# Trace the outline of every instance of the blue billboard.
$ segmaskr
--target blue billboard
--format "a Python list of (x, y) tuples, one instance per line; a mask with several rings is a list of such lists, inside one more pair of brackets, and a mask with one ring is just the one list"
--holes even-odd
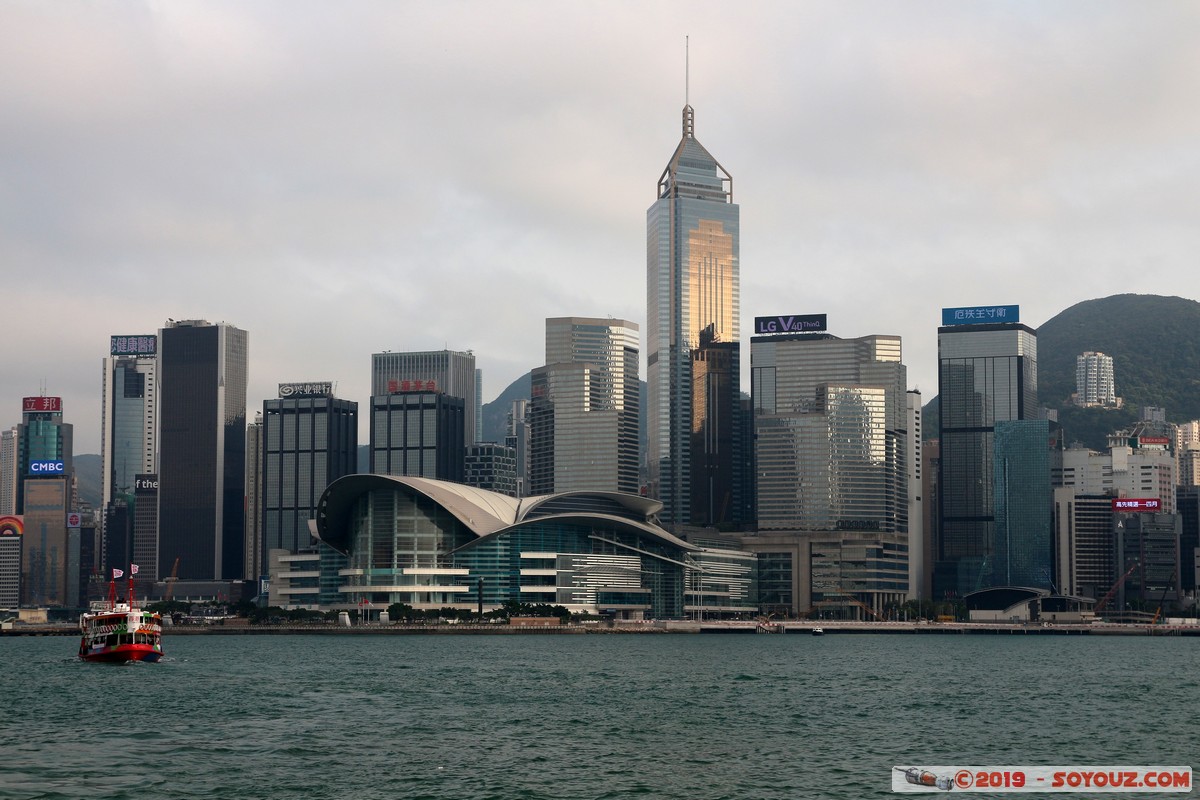
[(65, 466), (63, 461), (59, 460), (34, 460), (29, 463), (28, 472), (29, 476), (62, 475), (65, 473)]
[(1001, 306), (980, 306), (949, 308), (942, 308), (942, 326), (1000, 323), (1019, 323), (1019, 305), (1003, 305)]

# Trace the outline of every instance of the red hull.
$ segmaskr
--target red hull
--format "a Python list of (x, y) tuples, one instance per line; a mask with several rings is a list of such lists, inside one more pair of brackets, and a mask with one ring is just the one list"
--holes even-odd
[(91, 662), (99, 662), (120, 663), (130, 661), (142, 661), (153, 662), (159, 660), (163, 654), (151, 645), (143, 644), (126, 644), (87, 653), (80, 651), (80, 659)]

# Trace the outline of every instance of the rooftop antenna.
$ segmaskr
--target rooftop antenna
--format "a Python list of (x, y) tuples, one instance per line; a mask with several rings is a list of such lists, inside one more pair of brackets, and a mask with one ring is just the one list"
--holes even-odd
[(694, 138), (694, 112), (690, 105), (690, 37), (685, 35), (685, 105), (683, 111), (683, 138)]

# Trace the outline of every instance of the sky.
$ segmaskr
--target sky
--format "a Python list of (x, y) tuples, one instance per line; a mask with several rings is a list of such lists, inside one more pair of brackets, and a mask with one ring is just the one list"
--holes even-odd
[(560, 316), (616, 317), (646, 325), (646, 211), (680, 135), (685, 92), (695, 111), (697, 137), (731, 174), (739, 207), (742, 339), (746, 351), (755, 315), (826, 313), (834, 335), (900, 334), (911, 387), (936, 396), (936, 332), (942, 307), (1013, 304), (1033, 328), (1080, 301), (1127, 292), (1200, 297), (1200, 4), (1177, 2), (702, 2), (366, 2), (243, 1), (75, 2), (6, 0), (0, 4), (0, 286), (7, 318), (0, 335), (0, 427), (18, 424), (23, 396), (61, 396), (78, 453), (100, 452), (101, 365), (111, 335), (154, 333), (169, 318), (228, 322), (250, 332), (249, 416), (286, 381), (335, 381), (338, 396), (367, 403), (372, 352), (447, 349), (474, 351), (488, 402), (524, 373), (544, 363), (544, 320)]

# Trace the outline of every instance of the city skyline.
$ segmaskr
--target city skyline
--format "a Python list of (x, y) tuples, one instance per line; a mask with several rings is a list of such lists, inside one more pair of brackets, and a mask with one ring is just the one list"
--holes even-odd
[[(1199, 10), (1191, 6), (928, 4), (895, 8), (854, 4), (760, 4), (752, 15), (724, 4), (612, 6), (602, 18), (559, 6), (357, 4), (351, 9), (231, 4), (72, 7), (13, 3), (0, 8), (0, 66), (23, 79), (0, 88), (0, 109), (17, 123), (1, 134), (0, 255), (8, 304), (0, 426), (17, 424), (21, 396), (62, 396), (79, 452), (100, 453), (101, 361), (108, 336), (158, 330), (168, 318), (226, 321), (253, 335), (248, 406), (258, 409), (282, 381), (335, 380), (340, 398), (369, 401), (370, 355), (387, 350), (473, 350), (487, 401), (542, 361), (542, 320), (555, 316), (614, 316), (646, 326), (644, 209), (685, 101), (694, 106), (701, 139), (738, 178), (738, 203), (747, 209), (741, 271), (741, 314), (826, 313), (835, 336), (866, 330), (903, 336), (911, 386), (935, 396), (937, 310), (971, 304), (1021, 304), (1022, 320), (1034, 328), (1076, 302), (1128, 291), (1200, 297), (1190, 258), (1200, 244), (1200, 211), (1190, 199), (1200, 171), (1196, 158)], [(684, 35), (691, 41), (690, 98), (684, 92)]]

